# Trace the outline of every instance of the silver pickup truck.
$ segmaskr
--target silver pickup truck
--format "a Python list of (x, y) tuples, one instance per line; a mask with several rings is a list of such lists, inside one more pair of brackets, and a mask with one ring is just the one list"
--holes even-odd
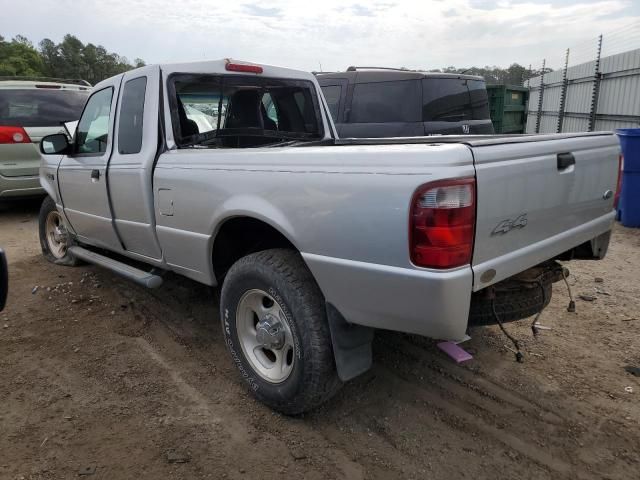
[(463, 339), (470, 325), (526, 318), (542, 310), (550, 300), (552, 283), (567, 273), (556, 260), (601, 259), (606, 253), (613, 221), (619, 174), (619, 145), (611, 133), (522, 136), (444, 136), (380, 139), (339, 139), (315, 77), (309, 73), (270, 66), (225, 60), (143, 67), (105, 80), (93, 88), (72, 140), (60, 134), (42, 139), (41, 183), (48, 193), (40, 214), (40, 241), (46, 259), (65, 266), (83, 261), (98, 264), (152, 289), (161, 285), (163, 271), (173, 271), (207, 285), (220, 287), (220, 315), (226, 344), (233, 361), (254, 395), (273, 408), (290, 415), (306, 411), (328, 399), (343, 383), (370, 368), (373, 330), (388, 329), (447, 340)]

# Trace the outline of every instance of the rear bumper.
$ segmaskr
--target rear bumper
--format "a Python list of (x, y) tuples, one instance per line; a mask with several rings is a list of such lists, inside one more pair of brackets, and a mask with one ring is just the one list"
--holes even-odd
[(324, 294), (326, 301), (334, 305), (347, 321), (370, 327), (412, 333), (439, 339), (454, 340), (462, 339), (466, 333), (472, 290), (472, 272), (470, 266), (448, 271), (439, 271), (394, 267), (303, 253), (302, 255)]
[(44, 195), (45, 191), (40, 184), (40, 179), (36, 171), (36, 176), (7, 177), (0, 175), (0, 198), (7, 198), (24, 197)]
[[(616, 213), (613, 209), (612, 211), (591, 221), (515, 251), (473, 266), (475, 277), (473, 290), (477, 291), (521, 272), (542, 262), (553, 258), (569, 250), (608, 232), (612, 229)], [(492, 277), (484, 274), (492, 270), (496, 271)], [(483, 277), (492, 279), (483, 282)], [(601, 257), (607, 252), (605, 247)]]

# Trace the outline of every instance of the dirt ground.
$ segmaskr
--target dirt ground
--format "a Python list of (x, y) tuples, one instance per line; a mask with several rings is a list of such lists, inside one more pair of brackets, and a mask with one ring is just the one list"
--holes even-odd
[(577, 299), (577, 314), (567, 313), (568, 296), (562, 284), (555, 284), (553, 301), (540, 320), (553, 329), (533, 340), (528, 320), (507, 326), (525, 344), (526, 362), (518, 364), (497, 327), (475, 328), (465, 346), (476, 358), (459, 366), (443, 355), (430, 340), (382, 331), (375, 336), (373, 369), (349, 384), (325, 407), (301, 418), (286, 418), (253, 401), (236, 372), (222, 342), (217, 309), (211, 289), (173, 275), (158, 291), (146, 291), (93, 266), (68, 268), (51, 265), (40, 256), (36, 230), (37, 202), (12, 206), (0, 211), (0, 244), (9, 254), (11, 288), (7, 310), (0, 314), (0, 479), (243, 479), (247, 478), (364, 479), (638, 479), (640, 470), (640, 379), (625, 371), (626, 366), (640, 367), (640, 231), (616, 227), (608, 258), (601, 262), (569, 262), (574, 293), (595, 296), (594, 302)]

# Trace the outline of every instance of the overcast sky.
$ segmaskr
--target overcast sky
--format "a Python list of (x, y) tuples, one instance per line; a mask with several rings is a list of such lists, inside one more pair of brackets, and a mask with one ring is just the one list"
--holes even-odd
[(380, 0), (371, 1), (325, 0), (320, 2), (287, 0), (265, 2), (198, 0), (31, 0), (27, 2), (0, 0), (0, 34), (7, 38), (22, 34), (36, 43), (46, 37), (59, 42), (65, 33), (72, 33), (86, 43), (100, 44), (130, 59), (139, 57), (150, 63), (186, 61), (229, 57), (316, 71), (321, 63), (324, 70), (343, 69), (349, 65), (429, 68), (494, 65), (507, 66), (514, 62), (539, 64), (544, 56), (552, 66), (561, 64), (565, 47), (577, 45), (577, 53), (591, 49), (591, 40), (599, 34), (618, 30), (640, 19), (640, 0), (424, 0), (420, 1)]

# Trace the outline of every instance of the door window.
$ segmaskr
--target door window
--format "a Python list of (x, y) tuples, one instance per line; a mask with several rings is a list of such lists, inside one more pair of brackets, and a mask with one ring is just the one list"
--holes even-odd
[(76, 152), (79, 154), (101, 154), (105, 152), (108, 140), (109, 122), (113, 89), (110, 87), (97, 92), (90, 97), (80, 120), (76, 132)]
[(349, 123), (356, 123), (421, 122), (421, 94), (419, 81), (415, 80), (397, 81), (356, 84), (354, 90)]
[(136, 154), (140, 152), (142, 146), (143, 124), (144, 107), (147, 77), (140, 77), (135, 79), (127, 81), (124, 86), (123, 90), (118, 132), (118, 150), (120, 154)]

